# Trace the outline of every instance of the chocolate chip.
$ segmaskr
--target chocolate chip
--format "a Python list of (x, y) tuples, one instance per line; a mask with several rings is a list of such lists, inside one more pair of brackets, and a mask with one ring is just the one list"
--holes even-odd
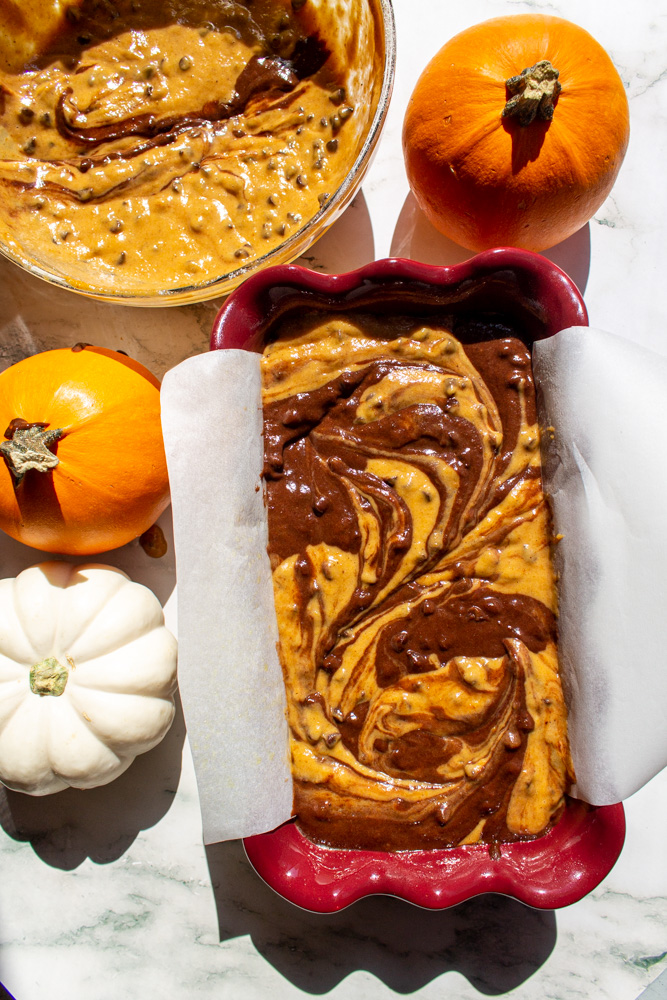
[(295, 562), (295, 568), (301, 575), (305, 576), (309, 576), (311, 571), (311, 567), (308, 558), (304, 556), (300, 556)]
[(368, 606), (372, 601), (372, 594), (368, 591), (358, 590), (355, 595), (354, 602), (355, 606), (362, 609)]
[(411, 673), (412, 672), (424, 672), (432, 669), (432, 665), (427, 656), (412, 649), (408, 649), (406, 655)]
[(516, 722), (517, 726), (520, 730), (528, 732), (532, 731), (534, 728), (534, 720), (528, 711), (518, 714)]
[(322, 664), (322, 668), (326, 671), (330, 673), (335, 673), (340, 665), (340, 661), (338, 657), (334, 654), (330, 654), (323, 658)]
[(408, 640), (408, 631), (401, 631), (393, 636), (390, 641), (390, 647), (396, 652), (402, 652), (406, 647)]

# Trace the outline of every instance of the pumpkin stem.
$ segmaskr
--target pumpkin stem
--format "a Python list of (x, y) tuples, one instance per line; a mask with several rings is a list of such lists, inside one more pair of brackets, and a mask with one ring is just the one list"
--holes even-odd
[(19, 486), (28, 470), (33, 469), (44, 472), (59, 465), (59, 458), (49, 450), (49, 446), (56, 442), (63, 434), (62, 429), (45, 429), (42, 424), (28, 424), (25, 426), (13, 427), (10, 440), (3, 441), (0, 445), (0, 454), (4, 459), (15, 480), (14, 484), (15, 488)]
[(516, 117), (522, 126), (528, 125), (537, 118), (546, 121), (551, 121), (554, 113), (554, 103), (562, 88), (558, 80), (559, 73), (548, 60), (541, 60), (531, 67), (524, 69), (521, 74), (505, 80), (507, 91), (510, 96), (502, 112), (502, 117)]
[(68, 671), (55, 657), (48, 657), (39, 663), (32, 666), (30, 672), (30, 687), (32, 692), (41, 696), (49, 695), (58, 697), (63, 693), (69, 676)]

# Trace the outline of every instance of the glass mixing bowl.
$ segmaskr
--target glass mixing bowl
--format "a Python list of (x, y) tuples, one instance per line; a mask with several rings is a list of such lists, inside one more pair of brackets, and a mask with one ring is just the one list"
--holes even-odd
[[(338, 169), (343, 179), (315, 213), (294, 224), (301, 227), (265, 253), (255, 256), (232, 268), (221, 259), (220, 272), (211, 274), (211, 268), (200, 282), (183, 271), (182, 279), (163, 287), (148, 275), (125, 283), (120, 268), (106, 276), (84, 260), (77, 261), (75, 255), (66, 260), (50, 251), (51, 239), (40, 244), (21, 227), (21, 214), (16, 212), (10, 226), (0, 225), (0, 252), (32, 274), (51, 283), (94, 298), (130, 305), (181, 305), (227, 294), (247, 277), (269, 265), (284, 264), (297, 258), (336, 221), (358, 190), (370, 162), (386, 116), (393, 84), (395, 57), (395, 28), (391, 0), (341, 0), (333, 6), (329, 0), (307, 0), (309, 24), (315, 26), (314, 35), (324, 43), (336, 65), (345, 67), (345, 101), (354, 105), (354, 116), (344, 127), (353, 126), (349, 154)], [(31, 50), (49, 27), (46, 22), (63, 3), (43, 8), (38, 3), (29, 13), (36, 21), (25, 40)], [(0, 11), (0, 70), (14, 57), (20, 42), (11, 35)], [(3, 178), (3, 161), (11, 170), (12, 150), (0, 117), (0, 182)], [(4, 194), (19, 204), (27, 187), (14, 184)], [(39, 182), (27, 184), (28, 194), (37, 198)], [(29, 164), (40, 176), (38, 156)], [(68, 5), (65, 14), (71, 18), (77, 3)], [(298, 10), (304, 5), (292, 2), (291, 9)], [(143, 199), (149, 213), (151, 198)], [(81, 0), (79, 7), (85, 11), (87, 0)], [(22, 108), (20, 114), (31, 114)], [(177, 233), (175, 222), (171, 232)]]

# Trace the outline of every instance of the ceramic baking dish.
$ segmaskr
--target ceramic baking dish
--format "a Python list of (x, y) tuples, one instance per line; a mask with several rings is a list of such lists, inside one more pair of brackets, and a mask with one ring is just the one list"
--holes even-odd
[[(318, 912), (334, 912), (367, 895), (382, 893), (395, 895), (425, 908), (443, 908), (484, 892), (504, 893), (536, 908), (558, 908), (577, 901), (593, 889), (609, 873), (621, 851), (626, 829), (622, 804), (593, 808), (571, 798), (560, 820), (546, 835), (533, 840), (501, 845), (500, 856), (492, 856), (488, 845), (394, 852), (331, 849), (310, 842), (291, 821), (278, 829), (244, 840), (247, 857), (260, 876), (281, 895), (301, 907)], [(545, 258), (528, 252), (501, 248), (482, 253), (467, 262), (447, 268), (394, 259), (377, 261), (355, 272), (328, 276), (293, 266), (273, 267), (249, 279), (228, 299), (215, 320), (210, 348), (261, 351), (275, 321), (295, 309), (347, 309), (451, 316), (511, 326), (528, 344), (570, 326), (587, 325), (587, 315), (580, 293), (568, 277)]]

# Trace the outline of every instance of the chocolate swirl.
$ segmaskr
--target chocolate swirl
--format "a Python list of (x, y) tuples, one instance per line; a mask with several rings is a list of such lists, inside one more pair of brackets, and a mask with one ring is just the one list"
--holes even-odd
[[(130, 158), (144, 152), (152, 146), (174, 141), (181, 132), (223, 121), (244, 113), (251, 100), (261, 94), (266, 95), (282, 91), (294, 91), (300, 80), (321, 68), (328, 56), (328, 51), (318, 38), (302, 40), (303, 45), (292, 60), (257, 54), (253, 55), (238, 76), (232, 95), (228, 101), (210, 100), (199, 109), (163, 116), (153, 113), (144, 113), (123, 118), (103, 125), (88, 127), (76, 127), (66, 112), (67, 102), (72, 93), (71, 87), (62, 92), (56, 103), (55, 121), (58, 131), (63, 138), (79, 146), (91, 148), (130, 137), (143, 137), (154, 141), (106, 155), (105, 159), (94, 161), (87, 158), (79, 163), (79, 169), (86, 173), (92, 165), (109, 161), (111, 157)], [(319, 59), (312, 58), (307, 62), (299, 55), (306, 49), (306, 43), (319, 54)], [(309, 72), (298, 75), (301, 66)]]
[(265, 355), (265, 445), (269, 540), (293, 742), (296, 811), (302, 827), (313, 839), (336, 846), (394, 849), (516, 839), (542, 833), (559, 810), (569, 779), (565, 716), (556, 663), (555, 587), (549, 552), (550, 522), (539, 479), (539, 452), (529, 351), (513, 336), (463, 346), (446, 331), (410, 320), (379, 323), (370, 317), (327, 317), (313, 329), (313, 318), (292, 325)]

